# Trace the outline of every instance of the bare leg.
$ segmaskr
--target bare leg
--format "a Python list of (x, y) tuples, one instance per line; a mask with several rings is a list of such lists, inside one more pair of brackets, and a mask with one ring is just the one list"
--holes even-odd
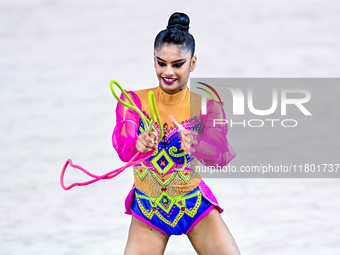
[(210, 212), (198, 223), (192, 228), (188, 234), (188, 237), (194, 248), (199, 255), (216, 255), (214, 254), (223, 255), (240, 255), (240, 252), (234, 239), (228, 228), (224, 222), (218, 211), (215, 208)]
[(149, 225), (133, 216), (132, 217), (131, 224), (130, 226), (127, 244), (125, 250), (124, 255), (160, 255), (164, 253), (167, 243), (170, 237), (166, 235), (155, 229)]

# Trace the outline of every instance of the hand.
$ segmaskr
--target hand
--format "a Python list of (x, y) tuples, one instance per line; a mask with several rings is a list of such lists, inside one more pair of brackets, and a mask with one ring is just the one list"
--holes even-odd
[(138, 139), (136, 145), (137, 150), (143, 153), (149, 152), (152, 151), (157, 148), (157, 144), (155, 144), (155, 138), (157, 141), (157, 133), (155, 132), (151, 132), (150, 135), (145, 131), (143, 131), (138, 137)]
[(181, 139), (181, 149), (183, 149), (187, 154), (191, 155), (191, 152), (195, 152), (196, 150), (191, 147), (193, 143), (194, 144), (197, 145), (197, 141), (195, 139), (194, 141), (193, 135), (198, 135), (198, 132), (192, 130), (188, 130), (184, 129), (183, 125), (179, 124), (171, 114), (169, 117), (172, 123), (177, 129)]

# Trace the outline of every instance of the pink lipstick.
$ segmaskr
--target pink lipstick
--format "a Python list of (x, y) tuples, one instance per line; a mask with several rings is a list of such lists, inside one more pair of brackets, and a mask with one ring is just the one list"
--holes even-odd
[(178, 79), (167, 77), (162, 77), (162, 81), (163, 80), (165, 84), (172, 84)]

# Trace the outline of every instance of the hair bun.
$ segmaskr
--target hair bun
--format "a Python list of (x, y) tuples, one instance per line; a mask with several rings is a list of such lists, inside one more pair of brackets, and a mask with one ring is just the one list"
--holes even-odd
[(160, 49), (166, 44), (171, 45), (171, 44), (179, 46), (181, 51), (186, 54), (187, 52), (191, 52), (191, 59), (194, 55), (195, 51), (195, 41), (193, 36), (189, 32), (189, 26), (190, 20), (187, 14), (182, 13), (174, 12), (169, 19), (167, 28), (159, 32), (156, 37), (154, 43), (154, 47), (155, 51)]
[(167, 29), (177, 28), (178, 29), (183, 31), (187, 31), (188, 33), (190, 20), (187, 14), (182, 13), (174, 12), (169, 19)]

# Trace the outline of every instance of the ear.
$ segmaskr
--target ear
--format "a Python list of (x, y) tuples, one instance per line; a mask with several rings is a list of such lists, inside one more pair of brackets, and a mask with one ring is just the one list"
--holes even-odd
[(154, 57), (154, 68), (156, 68), (156, 61), (155, 52), (153, 53)]
[(194, 57), (193, 55), (193, 58), (191, 60), (190, 72), (193, 72), (196, 66), (197, 58), (196, 54)]

